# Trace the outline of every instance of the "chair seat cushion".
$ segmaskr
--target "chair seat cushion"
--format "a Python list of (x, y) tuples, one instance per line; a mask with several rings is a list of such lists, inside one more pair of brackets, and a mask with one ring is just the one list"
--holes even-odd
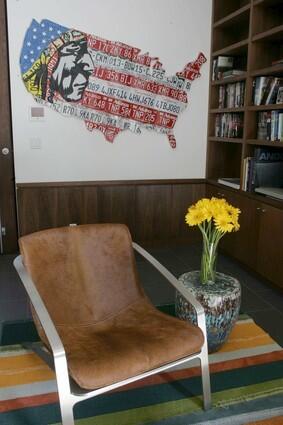
[(127, 307), (117, 315), (99, 323), (80, 326), (59, 326), (58, 330), (65, 346), (70, 374), (80, 387), (87, 389), (96, 389), (128, 378), (190, 355), (200, 351), (204, 341), (203, 334), (198, 327), (160, 312), (148, 302), (145, 297)]

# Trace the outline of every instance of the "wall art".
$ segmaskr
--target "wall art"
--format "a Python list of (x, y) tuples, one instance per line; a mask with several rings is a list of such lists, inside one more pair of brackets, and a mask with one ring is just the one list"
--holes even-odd
[(64, 27), (48, 20), (43, 20), (39, 23), (33, 19), (24, 39), (20, 60), (22, 78), (27, 89), (38, 103), (50, 107), (64, 116), (73, 117), (83, 120), (88, 130), (100, 130), (104, 135), (106, 140), (112, 142), (119, 132), (129, 130), (139, 134), (143, 128), (166, 134), (172, 148), (176, 147), (174, 129), (177, 119), (188, 103), (188, 93), (194, 80), (200, 76), (200, 69), (206, 58), (201, 52), (194, 61), (187, 63), (183, 70), (172, 76), (167, 75), (158, 57), (152, 57), (147, 53), (143, 54), (140, 49), (120, 42), (107, 40), (78, 30)]

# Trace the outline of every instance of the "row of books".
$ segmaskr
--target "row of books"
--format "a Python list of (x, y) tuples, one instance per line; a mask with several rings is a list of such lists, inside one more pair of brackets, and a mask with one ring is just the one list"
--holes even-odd
[(244, 158), (243, 163), (243, 167), (242, 190), (252, 192), (261, 187), (283, 187), (283, 154), (282, 150), (279, 151), (264, 147), (259, 147), (254, 150), (254, 156)]
[(246, 72), (242, 69), (245, 65), (245, 64), (242, 57), (224, 56), (219, 56), (213, 60), (212, 67), (212, 81), (214, 81), (219, 80), (223, 78), (227, 78), (232, 76), (236, 76), (244, 74)]
[(263, 140), (276, 141), (283, 142), (283, 111), (271, 110), (273, 111), (269, 111), (259, 112), (258, 114), (257, 137), (259, 140)]
[(261, 76), (255, 78), (253, 82), (253, 90), (252, 97), (254, 105), (261, 105), (278, 104), (283, 103), (283, 78), (270, 76)]
[[(275, 148), (263, 147), (258, 147), (254, 149), (253, 156), (250, 156), (243, 159), (243, 170), (242, 181), (240, 184), (240, 178), (231, 178), (223, 177), (218, 179), (218, 182), (226, 186), (251, 192), (255, 191), (257, 192), (276, 197), (282, 197), (282, 190), (278, 194), (274, 188), (283, 188), (283, 151)], [(273, 193), (273, 195), (269, 194)]]
[(215, 137), (232, 138), (241, 138), (243, 135), (243, 115), (239, 113), (224, 113), (222, 114), (216, 114), (215, 121)]
[(219, 98), (218, 96), (219, 104), (219, 108), (231, 108), (240, 107), (244, 106), (245, 88), (245, 83), (246, 82), (242, 81), (240, 82), (232, 83), (224, 85), (220, 85), (219, 88)]

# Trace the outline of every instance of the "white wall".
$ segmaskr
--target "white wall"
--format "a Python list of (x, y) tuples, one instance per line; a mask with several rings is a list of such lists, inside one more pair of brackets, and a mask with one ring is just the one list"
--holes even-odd
[[(209, 59), (210, 48), (211, 0), (39, 0), (8, 0), (8, 15), (14, 148), (16, 182), (73, 181), (138, 179), (158, 179), (201, 178), (205, 175), (209, 61), (201, 67), (201, 78), (194, 81), (189, 96), (189, 106), (180, 114), (174, 129), (177, 145), (175, 151), (170, 147), (166, 136), (145, 129), (140, 136), (130, 132), (121, 132), (112, 144), (106, 141), (101, 133), (97, 131), (89, 132), (82, 121), (65, 117), (45, 107), (45, 122), (31, 122), (29, 118), (30, 107), (36, 105), (31, 95), (27, 92), (21, 79), (19, 61), (24, 35), (33, 17), (37, 20), (48, 19), (67, 27), (72, 27), (104, 38), (129, 44), (160, 58), (168, 75), (173, 75), (177, 71), (181, 71), (186, 63), (195, 59), (201, 50)], [(31, 141), (35, 138), (40, 138), (41, 149), (31, 149)]]

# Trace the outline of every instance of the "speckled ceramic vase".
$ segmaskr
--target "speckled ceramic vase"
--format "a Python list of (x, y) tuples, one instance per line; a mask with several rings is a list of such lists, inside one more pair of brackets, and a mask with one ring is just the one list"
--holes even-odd
[[(241, 298), (241, 287), (239, 281), (233, 277), (217, 272), (215, 282), (213, 283), (202, 284), (200, 281), (200, 271), (191, 271), (180, 276), (179, 281), (194, 294), (197, 300), (201, 303), (205, 310), (209, 354), (217, 351), (226, 341), (238, 317), (240, 308)], [(176, 297), (176, 316), (182, 319), (190, 321), (196, 324), (196, 314), (194, 309), (184, 298), (181, 294), (177, 292)]]

